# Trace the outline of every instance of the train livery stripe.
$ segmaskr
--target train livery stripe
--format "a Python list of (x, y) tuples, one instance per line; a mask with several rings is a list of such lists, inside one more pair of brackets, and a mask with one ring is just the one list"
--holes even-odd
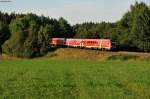
[(63, 45), (70, 47), (68, 46), (73, 47), (80, 47), (91, 48), (104, 49), (111, 50), (113, 46), (112, 43), (113, 42), (109, 39), (80, 39), (66, 38), (51, 38), (50, 43), (52, 45), (58, 46), (59, 45), (60, 46), (61, 45), (65, 46)]

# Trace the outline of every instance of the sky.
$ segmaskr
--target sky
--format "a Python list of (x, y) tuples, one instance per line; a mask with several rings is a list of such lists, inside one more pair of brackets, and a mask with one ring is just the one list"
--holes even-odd
[(100, 22), (104, 21), (109, 22), (115, 22), (121, 19), (122, 16), (129, 10), (130, 6), (130, 5), (135, 3), (135, 1), (141, 2), (142, 1), (146, 3), (148, 5), (150, 5), (150, 0), (10, 0), (14, 2), (0, 2), (0, 11), (5, 12), (12, 13), (10, 12), (21, 13), (31, 13), (31, 12), (36, 14), (39, 15), (49, 16), (50, 18), (54, 18), (59, 19), (57, 18), (64, 17), (70, 24), (74, 24), (86, 22)]

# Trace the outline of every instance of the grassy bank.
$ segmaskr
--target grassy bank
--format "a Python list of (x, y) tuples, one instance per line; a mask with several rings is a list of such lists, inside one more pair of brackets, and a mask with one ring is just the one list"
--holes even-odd
[(72, 59), (68, 60), (69, 59), (35, 59), (31, 60), (5, 60), (0, 62), (0, 98), (2, 99), (6, 98), (7, 99), (49, 99), (102, 99), (146, 99), (150, 98), (150, 85), (149, 87), (150, 79), (150, 62), (148, 61), (100, 61)]
[[(115, 51), (116, 52), (108, 51), (93, 50), (87, 49), (71, 48), (59, 48), (55, 50), (51, 52), (50, 52), (46, 55), (42, 57), (37, 57), (34, 59), (75, 59), (88, 60), (107, 61), (150, 61), (150, 53), (131, 52)], [(17, 60), (28, 59), (26, 58), (19, 58), (11, 56), (5, 54), (4, 53), (0, 59), (1, 60)]]
[(115, 61), (114, 60), (126, 61), (130, 60), (129, 61), (131, 60), (136, 61), (134, 60), (139, 61), (150, 61), (150, 53), (146, 53), (132, 52), (115, 52), (107, 51), (91, 50), (85, 49), (69, 48), (61, 48), (59, 49), (58, 49), (53, 52), (48, 53), (45, 57), (44, 55), (45, 58), (60, 59), (78, 59), (93, 60), (104, 60), (106, 61), (111, 60)]

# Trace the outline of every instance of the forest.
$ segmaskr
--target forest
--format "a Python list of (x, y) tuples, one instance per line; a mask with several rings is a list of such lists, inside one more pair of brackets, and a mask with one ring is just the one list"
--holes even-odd
[(149, 52), (150, 50), (150, 6), (149, 6), (143, 2), (138, 3), (137, 1), (135, 4), (130, 6), (130, 10), (124, 14), (120, 20), (114, 23), (110, 22), (100, 22), (102, 23), (87, 22), (80, 24), (71, 25), (62, 17), (58, 19), (50, 18), (51, 17), (46, 17), (43, 15), (39, 16), (35, 14), (31, 13), (24, 14), (10, 13), (11, 14), (0, 12), (0, 54), (4, 53), (8, 55), (20, 57), (26, 57), (28, 58), (45, 55), (48, 51), (51, 51), (51, 47), (49, 44), (49, 39), (53, 37), (72, 38), (107, 38), (112, 40), (112, 41), (117, 43), (117, 50), (126, 51), (132, 51)]

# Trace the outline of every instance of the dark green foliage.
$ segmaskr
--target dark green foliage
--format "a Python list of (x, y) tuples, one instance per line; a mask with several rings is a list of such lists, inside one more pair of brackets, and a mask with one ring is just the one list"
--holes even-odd
[(84, 23), (82, 24), (78, 24), (74, 26), (74, 29), (76, 33), (75, 38), (99, 38), (100, 33), (98, 31), (96, 27), (95, 29), (96, 24), (92, 23)]
[(0, 55), (2, 52), (2, 48), (1, 47), (4, 42), (8, 39), (10, 35), (9, 30), (7, 26), (4, 22), (0, 21)]
[(12, 35), (10, 39), (3, 45), (3, 51), (8, 54), (15, 56), (24, 57), (31, 57), (36, 56), (43, 55), (48, 51), (48, 47), (46, 46), (50, 45), (48, 43), (50, 36), (52, 32), (51, 33), (50, 23), (47, 23), (41, 24), (42, 22), (39, 18), (38, 16), (32, 14), (28, 14), (28, 15), (21, 17), (16, 17), (16, 19), (11, 21), (9, 28), (10, 26), (11, 35)]
[(138, 4), (136, 2), (135, 6), (132, 7), (132, 12), (131, 12), (133, 16), (133, 21), (132, 25), (131, 34), (132, 38), (135, 39), (133, 42), (134, 45), (137, 45), (137, 48), (142, 51), (150, 51), (150, 45), (149, 47), (150, 39), (150, 8), (145, 5), (144, 3)]
[(121, 20), (115, 23), (108, 23), (104, 22), (95, 24), (96, 23), (88, 23), (78, 24), (74, 26), (74, 29), (76, 33), (75, 37), (80, 38), (108, 38), (113, 40), (111, 41), (116, 41), (119, 46), (118, 50), (119, 48), (120, 50), (137, 51), (150, 51), (150, 7), (146, 5), (146, 4), (142, 2), (140, 3), (136, 2), (135, 5), (131, 5), (131, 10), (126, 13), (121, 19)]
[(67, 38), (72, 38), (74, 35), (73, 29), (69, 23), (63, 18), (62, 17), (60, 18), (59, 19), (57, 23), (55, 23), (55, 31), (57, 31), (53, 33), (53, 37)]
[(3, 51), (8, 54), (10, 54), (14, 56), (23, 56), (24, 52), (24, 50), (27, 50), (27, 48), (24, 43), (28, 36), (28, 29), (27, 31), (28, 24), (26, 19), (24, 18), (18, 18), (20, 17), (17, 18), (10, 23), (10, 27), (11, 37), (8, 41), (7, 40), (3, 46)]

